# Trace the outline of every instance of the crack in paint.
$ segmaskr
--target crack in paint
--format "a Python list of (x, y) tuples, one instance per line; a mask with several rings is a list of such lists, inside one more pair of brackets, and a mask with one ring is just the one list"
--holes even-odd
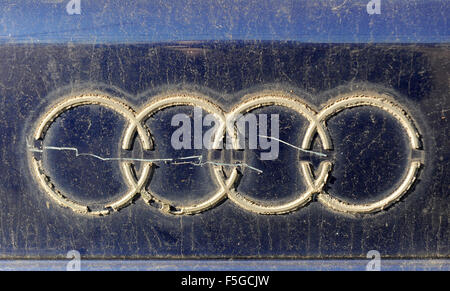
[[(202, 166), (210, 164), (212, 165), (230, 167), (243, 167), (248, 168), (257, 172), (260, 174), (264, 172), (256, 167), (251, 166), (246, 163), (241, 162), (233, 163), (226, 163), (210, 161), (203, 161), (203, 156), (201, 155), (190, 156), (175, 158), (158, 158), (154, 159), (134, 158), (109, 158), (90, 153), (80, 153), (78, 149), (74, 147), (64, 147), (48, 146), (44, 146), (40, 149), (31, 146), (27, 139), (27, 149), (31, 152), (43, 153), (45, 149), (46, 150), (67, 151), (71, 151), (75, 152), (75, 157), (86, 156), (92, 157), (104, 161), (114, 161), (137, 162), (148, 162), (152, 163), (157, 162), (164, 162), (167, 164), (176, 165), (189, 164), (202, 167)], [(317, 152), (310, 150), (303, 149), (280, 139), (271, 136), (257, 135), (260, 137), (272, 139), (287, 145), (299, 151), (303, 152), (317, 155), (323, 157), (327, 157), (327, 155), (323, 153)], [(188, 160), (197, 160), (195, 161), (186, 161)]]
[(317, 155), (323, 157), (327, 157), (327, 155), (326, 154), (314, 151), (301, 148), (287, 142), (282, 140), (275, 137), (260, 135), (258, 135), (259, 137), (268, 138), (275, 140), (291, 147), (300, 151), (311, 154)]
[[(201, 155), (190, 156), (175, 158), (158, 158), (154, 159), (132, 158), (109, 158), (100, 156), (95, 154), (87, 153), (80, 153), (78, 149), (74, 147), (64, 147), (48, 146), (44, 146), (40, 149), (31, 146), (27, 139), (27, 147), (28, 151), (33, 152), (42, 153), (46, 150), (66, 151), (70, 151), (75, 152), (75, 157), (86, 156), (92, 157), (104, 161), (114, 161), (137, 162), (148, 162), (152, 163), (157, 162), (164, 162), (167, 164), (176, 165), (189, 164), (202, 167), (202, 166), (210, 164), (213, 165), (229, 167), (245, 167), (255, 171), (261, 174), (263, 171), (259, 169), (242, 162), (232, 163), (225, 163), (210, 161), (203, 161), (203, 156)], [(194, 161), (187, 161), (192, 160)]]

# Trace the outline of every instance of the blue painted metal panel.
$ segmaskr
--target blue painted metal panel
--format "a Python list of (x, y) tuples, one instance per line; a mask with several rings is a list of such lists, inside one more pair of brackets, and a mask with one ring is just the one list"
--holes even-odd
[[(80, 251), (84, 269), (241, 270), (362, 270), (367, 265), (366, 254), (373, 249), (380, 252), (384, 270), (449, 270), (448, 169), (450, 158), (448, 145), (449, 71), (449, 1), (427, 1), (381, 0), (380, 14), (368, 12), (368, 0), (302, 1), (97, 1), (81, 0), (79, 13), (69, 15), (66, 0), (0, 1), (0, 209), (0, 269), (64, 269), (67, 263), (64, 259), (69, 250)], [(407, 137), (389, 113), (368, 109), (349, 110), (327, 122), (335, 150), (325, 152), (333, 163), (333, 172), (325, 189), (348, 201), (368, 201), (379, 198), (376, 193), (389, 191), (404, 174), (405, 165), (413, 158), (422, 162), (416, 181), (400, 201), (378, 213), (366, 215), (351, 215), (334, 211), (320, 204), (315, 194), (308, 206), (288, 214), (267, 216), (249, 212), (228, 200), (202, 214), (182, 216), (169, 215), (138, 197), (131, 206), (104, 217), (85, 216), (60, 206), (42, 189), (30, 165), (38, 145), (30, 143), (39, 120), (52, 106), (68, 97), (92, 92), (105, 94), (127, 103), (137, 111), (146, 103), (169, 92), (195, 92), (227, 111), (251, 94), (276, 90), (295, 95), (319, 111), (341, 94), (363, 91), (387, 94), (404, 107), (417, 128), (422, 147), (409, 157)], [(94, 160), (93, 156), (132, 158), (159, 158), (171, 156), (175, 153), (170, 147), (170, 117), (177, 113), (191, 114), (192, 108), (169, 109), (148, 122), (160, 151), (148, 153), (136, 146), (131, 153), (121, 151), (120, 142), (127, 124), (120, 115), (96, 105), (72, 109), (58, 117), (50, 129), (44, 145), (60, 147), (41, 159), (56, 185), (80, 201), (106, 201), (127, 189), (120, 164)], [(264, 176), (249, 172), (239, 183), (240, 190), (262, 200), (287, 199), (304, 187), (304, 181), (297, 177), (297, 152), (282, 147), (280, 163), (263, 162), (246, 152), (237, 158), (264, 170)], [(211, 191), (210, 168), (160, 163), (150, 184), (171, 199), (187, 200), (197, 198)], [(305, 121), (288, 109), (271, 108), (280, 114), (284, 140), (299, 145), (299, 132), (306, 129)], [(73, 151), (61, 152), (61, 147), (70, 147), (91, 155), (79, 158)], [(321, 158), (301, 157), (317, 166)], [(218, 158), (234, 159), (226, 154)], [(321, 150), (318, 142), (313, 150)]]
[(368, 0), (311, 1), (307, 0), (212, 1), (195, 0), (191, 1), (130, 1), (110, 0), (106, 1), (80, 0), (80, 14), (69, 15), (65, 9), (69, 1), (57, 0), (27, 1), (17, 1), (0, 1), (0, 41), (10, 43), (23, 42), (27, 43), (58, 42), (106, 43), (117, 42), (123, 43), (179, 41), (190, 40), (292, 40), (313, 43), (365, 43), (369, 42), (400, 43), (444, 43), (450, 40), (448, 17), (450, 13), (450, 5), (448, 1), (429, 0), (381, 0), (379, 15), (375, 11), (367, 10)]

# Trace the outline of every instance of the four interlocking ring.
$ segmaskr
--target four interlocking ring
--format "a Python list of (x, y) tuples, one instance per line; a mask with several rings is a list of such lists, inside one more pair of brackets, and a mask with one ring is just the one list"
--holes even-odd
[[(152, 150), (153, 145), (150, 133), (144, 122), (155, 113), (166, 108), (180, 105), (197, 106), (214, 115), (220, 124), (214, 137), (213, 148), (217, 148), (229, 129), (226, 125), (230, 122), (235, 122), (237, 116), (260, 107), (273, 105), (285, 107), (295, 111), (308, 120), (309, 124), (300, 147), (306, 150), (311, 149), (316, 132), (324, 150), (331, 150), (333, 146), (326, 125), (327, 119), (345, 109), (360, 106), (373, 106), (385, 111), (396, 119), (407, 133), (411, 150), (419, 150), (421, 146), (417, 128), (405, 110), (388, 96), (372, 92), (360, 92), (343, 95), (331, 102), (318, 112), (317, 112), (303, 99), (291, 97), (281, 92), (267, 91), (242, 102), (227, 113), (207, 99), (190, 93), (180, 93), (155, 99), (146, 105), (137, 113), (127, 104), (114, 98), (100, 94), (83, 95), (66, 98), (48, 111), (40, 121), (34, 132), (34, 141), (43, 140), (50, 126), (59, 115), (72, 108), (87, 105), (99, 105), (112, 109), (124, 117), (129, 122), (122, 143), (122, 149), (129, 150), (132, 146), (134, 137), (136, 133), (144, 150)], [(300, 169), (307, 187), (303, 193), (299, 193), (292, 201), (279, 205), (274, 205), (251, 199), (238, 192), (236, 184), (240, 172), (235, 167), (226, 178), (221, 165), (213, 165), (213, 171), (218, 189), (208, 198), (201, 202), (190, 205), (173, 205), (156, 193), (146, 189), (152, 170), (152, 162), (145, 162), (139, 179), (133, 174), (132, 163), (128, 161), (120, 161), (129, 190), (118, 199), (97, 209), (73, 200), (56, 188), (43, 168), (42, 161), (31, 155), (32, 170), (38, 181), (48, 195), (59, 204), (79, 213), (101, 216), (128, 206), (139, 193), (148, 204), (156, 200), (164, 212), (174, 214), (196, 214), (211, 208), (227, 198), (246, 210), (261, 214), (281, 214), (293, 211), (305, 205), (314, 198), (327, 207), (337, 211), (349, 213), (370, 213), (382, 210), (400, 199), (414, 183), (422, 162), (411, 157), (408, 168), (397, 188), (380, 200), (372, 203), (355, 204), (344, 201), (331, 196), (323, 189), (332, 168), (331, 161), (321, 161), (316, 179), (313, 174), (312, 165), (305, 161), (300, 161)], [(230, 134), (233, 144), (238, 144), (234, 133)]]

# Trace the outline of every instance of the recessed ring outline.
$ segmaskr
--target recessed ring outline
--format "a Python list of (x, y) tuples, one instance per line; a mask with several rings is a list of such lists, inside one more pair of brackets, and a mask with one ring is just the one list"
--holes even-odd
[[(418, 132), (413, 120), (409, 116), (403, 108), (385, 95), (381, 95), (373, 92), (355, 92), (340, 97), (338, 100), (334, 100), (322, 109), (317, 115), (317, 120), (322, 126), (326, 127), (326, 121), (334, 115), (345, 109), (362, 106), (369, 106), (378, 108), (383, 110), (391, 115), (399, 122), (406, 132), (410, 142), (411, 150), (419, 150), (421, 146)], [(385, 209), (400, 199), (410, 188), (413, 184), (417, 176), (418, 171), (422, 164), (419, 160), (415, 160), (411, 159), (409, 167), (399, 186), (383, 199), (370, 203), (350, 203), (334, 197), (322, 190), (317, 196), (317, 200), (328, 208), (341, 212), (356, 214), (357, 213), (373, 213)], [(315, 127), (310, 124), (303, 141), (302, 145), (307, 146), (311, 144), (314, 135), (316, 131)], [(329, 150), (332, 149), (332, 145), (328, 146), (324, 145), (325, 149)]]
[[(314, 179), (311, 168), (311, 164), (305, 161), (300, 161), (300, 168), (305, 180), (307, 187), (306, 191), (298, 195), (293, 200), (281, 205), (264, 204), (260, 201), (250, 199), (241, 194), (235, 189), (229, 188), (228, 194), (228, 198), (241, 207), (247, 210), (261, 214), (281, 214), (293, 211), (303, 206), (309, 202), (315, 193), (319, 193), (324, 186), (331, 168), (331, 162), (327, 161), (321, 161), (319, 168), (319, 173), (318, 178)], [(227, 114), (227, 129), (233, 128), (233, 125), (236, 120), (238, 115), (265, 106), (282, 106), (293, 110), (298, 113), (309, 121), (311, 127), (316, 129), (319, 137), (324, 145), (331, 146), (331, 141), (326, 128), (317, 122), (316, 113), (306, 101), (299, 99), (294, 99), (287, 96), (280, 92), (272, 92), (258, 95), (236, 106), (231, 112)], [(233, 169), (233, 173), (226, 182), (227, 185), (234, 185), (234, 179), (236, 179), (237, 169)], [(237, 148), (238, 141), (235, 133), (229, 132), (234, 143), (234, 147)], [(217, 169), (215, 174), (219, 180), (222, 173)], [(306, 150), (310, 148), (311, 144), (301, 147)]]
[[(45, 172), (41, 162), (34, 157), (31, 160), (33, 171), (39, 182), (49, 196), (61, 206), (70, 208), (74, 211), (79, 213), (100, 216), (106, 215), (110, 213), (110, 209), (117, 210), (129, 204), (146, 183), (151, 171), (151, 163), (144, 163), (143, 170), (141, 176), (137, 182), (126, 171), (128, 168), (128, 162), (122, 162), (121, 165), (126, 174), (126, 182), (132, 189), (115, 201), (111, 203), (104, 205), (103, 209), (97, 210), (92, 210), (89, 206), (71, 199), (57, 189), (51, 182)], [(47, 131), (56, 118), (67, 110), (77, 107), (87, 105), (101, 105), (111, 109), (123, 116), (131, 124), (135, 124), (143, 147), (147, 149), (152, 147), (149, 133), (140, 122), (136, 121), (134, 110), (128, 105), (113, 98), (102, 95), (96, 95), (92, 94), (73, 97), (65, 100), (54, 107), (44, 115), (34, 133), (34, 140), (43, 140)]]
[[(211, 148), (218, 149), (225, 131), (225, 117), (222, 109), (218, 106), (203, 98), (195, 96), (191, 94), (184, 94), (180, 93), (155, 100), (144, 106), (136, 118), (139, 122), (144, 122), (154, 114), (166, 108), (184, 105), (197, 106), (214, 115), (215, 119), (219, 121), (219, 126), (217, 131), (214, 136), (214, 142)], [(202, 212), (213, 207), (223, 200), (227, 197), (227, 189), (231, 186), (227, 183), (224, 184), (221, 179), (217, 179), (217, 185), (219, 188), (211, 197), (199, 203), (191, 205), (175, 205), (171, 202), (150, 191), (143, 190), (141, 194), (149, 205), (151, 201), (155, 201), (161, 204), (161, 209), (165, 212), (173, 214), (194, 214)], [(130, 149), (133, 136), (136, 130), (136, 124), (130, 123), (125, 132), (122, 145), (122, 149)], [(127, 164), (126, 174), (132, 178), (131, 170), (131, 164)], [(214, 171), (217, 171), (215, 166)]]

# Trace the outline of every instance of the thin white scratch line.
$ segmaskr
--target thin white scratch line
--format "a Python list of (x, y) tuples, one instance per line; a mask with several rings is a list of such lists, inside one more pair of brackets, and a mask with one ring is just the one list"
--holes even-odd
[(259, 137), (268, 138), (279, 141), (280, 142), (298, 150), (304, 152), (308, 153), (313, 154), (324, 157), (327, 157), (327, 155), (323, 153), (318, 152), (310, 150), (303, 149), (299, 147), (298, 147), (280, 139), (273, 137), (266, 136), (262, 135), (258, 135)]
[[(34, 148), (27, 142), (27, 147), (30, 152), (35, 152), (42, 153), (46, 150), (69, 151), (75, 152), (75, 157), (84, 156), (88, 156), (104, 161), (123, 161), (146, 162), (164, 162), (175, 165), (186, 164), (191, 164), (195, 166), (203, 166), (209, 164), (221, 166), (234, 167), (246, 167), (255, 171), (259, 173), (263, 173), (263, 171), (247, 164), (239, 162), (235, 163), (224, 163), (209, 161), (203, 161), (203, 157), (201, 155), (181, 157), (179, 158), (165, 158), (151, 159), (129, 158), (108, 158), (102, 157), (98, 155), (87, 153), (80, 153), (78, 149), (73, 147), (65, 147), (45, 146), (41, 149)], [(197, 160), (195, 161), (185, 161), (187, 160)], [(182, 162), (177, 162), (181, 160)]]
[[(202, 166), (208, 164), (210, 164), (219, 166), (223, 166), (242, 167), (246, 167), (255, 171), (259, 173), (263, 173), (263, 171), (259, 169), (249, 165), (246, 163), (239, 162), (233, 163), (227, 163), (208, 161), (203, 161), (203, 157), (201, 156), (195, 156), (193, 157), (198, 157), (198, 161), (197, 163), (189, 162), (183, 161), (185, 162), (179, 162), (175, 161), (170, 164), (172, 164), (176, 165), (185, 164), (192, 164), (198, 166)], [(173, 159), (176, 160), (182, 160), (180, 159)]]

